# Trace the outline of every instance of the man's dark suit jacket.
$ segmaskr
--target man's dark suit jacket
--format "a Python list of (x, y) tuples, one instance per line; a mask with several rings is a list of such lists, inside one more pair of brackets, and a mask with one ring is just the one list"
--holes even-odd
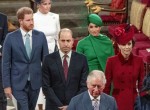
[[(92, 102), (89, 95), (88, 91), (86, 91), (72, 98), (72, 100), (71, 100), (69, 105), (67, 109), (68, 110), (94, 110), (93, 105), (92, 107)], [(111, 96), (108, 95), (104, 93), (102, 93), (100, 97), (100, 103), (99, 110), (118, 110), (117, 105), (115, 99)]]
[[(0, 52), (2, 55), (2, 51), (3, 43), (7, 33), (8, 33), (8, 27), (7, 20), (7, 16), (1, 13), (0, 14)], [(5, 97), (2, 84), (2, 80), (1, 65), (1, 57), (0, 55), (0, 103), (2, 102), (3, 103), (4, 103)], [(3, 108), (4, 109), (2, 106), (5, 106), (0, 104), (0, 107), (1, 105), (0, 109), (2, 109)]]
[(8, 27), (7, 20), (7, 16), (1, 13), (0, 14), (0, 44), (1, 46), (0, 45), (1, 48), (0, 47), (0, 52), (2, 52), (2, 47), (1, 47), (2, 45), (3, 47), (3, 43), (7, 33), (8, 33)]
[(67, 80), (65, 79), (63, 70), (62, 63), (59, 52), (58, 50), (57, 52), (55, 52), (46, 56), (44, 61), (43, 64), (42, 70), (43, 74), (42, 84), (43, 91), (46, 97), (46, 110), (58, 110), (58, 107), (65, 105), (68, 105), (72, 97), (86, 90), (87, 90), (86, 84), (86, 80), (88, 73), (88, 66), (86, 58), (84, 55), (74, 52), (72, 52), (72, 53), (69, 66)]

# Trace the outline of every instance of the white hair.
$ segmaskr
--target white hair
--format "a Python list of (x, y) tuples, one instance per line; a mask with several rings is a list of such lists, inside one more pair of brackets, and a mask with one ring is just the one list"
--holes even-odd
[(97, 78), (102, 81), (102, 82), (105, 86), (106, 82), (106, 80), (104, 72), (98, 70), (94, 70), (90, 72), (87, 78), (87, 82), (90, 82), (92, 78)]

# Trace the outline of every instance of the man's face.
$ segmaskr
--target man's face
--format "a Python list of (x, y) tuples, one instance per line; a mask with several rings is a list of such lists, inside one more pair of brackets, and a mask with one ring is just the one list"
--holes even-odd
[(100, 79), (94, 77), (92, 78), (91, 79), (88, 83), (87, 81), (87, 86), (90, 93), (94, 98), (96, 98), (102, 93), (105, 86), (104, 85)]
[(19, 19), (20, 25), (23, 30), (27, 32), (33, 29), (34, 25), (33, 18), (33, 14), (25, 14), (24, 17), (24, 19)]
[(74, 42), (72, 36), (73, 35), (69, 32), (67, 31), (65, 32), (61, 32), (60, 37), (58, 43), (59, 41), (60, 50), (65, 54), (66, 54), (72, 49), (73, 43)]

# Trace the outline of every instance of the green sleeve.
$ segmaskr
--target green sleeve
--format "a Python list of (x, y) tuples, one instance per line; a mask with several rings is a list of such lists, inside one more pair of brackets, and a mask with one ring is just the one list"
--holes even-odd
[(82, 47), (84, 47), (82, 42), (80, 40), (77, 45), (76, 52), (84, 54), (84, 48)]

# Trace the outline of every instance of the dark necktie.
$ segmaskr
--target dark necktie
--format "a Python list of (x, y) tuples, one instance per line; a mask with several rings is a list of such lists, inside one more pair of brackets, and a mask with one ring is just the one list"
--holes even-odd
[(67, 59), (68, 55), (64, 55), (63, 64), (64, 71), (65, 79), (67, 79), (68, 69), (68, 63), (66, 57)]

